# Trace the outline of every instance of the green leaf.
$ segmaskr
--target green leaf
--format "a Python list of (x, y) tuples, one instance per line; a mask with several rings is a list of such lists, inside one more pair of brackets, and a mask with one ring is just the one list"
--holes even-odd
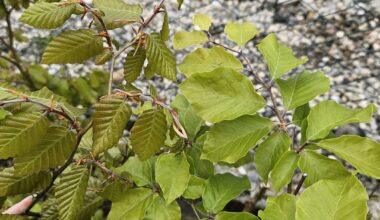
[(80, 77), (78, 77), (72, 80), (71, 79), (71, 84), (74, 88), (79, 94), (80, 99), (92, 104), (96, 103), (98, 94), (96, 91), (91, 88), (87, 79)]
[(68, 172), (63, 174), (60, 181), (55, 190), (55, 196), (57, 200), (58, 207), (60, 218), (61, 220), (74, 219), (78, 215), (84, 203), (84, 198), (86, 191), (87, 186), (89, 177), (89, 170), (84, 167), (75, 167)]
[(174, 56), (170, 50), (166, 46), (164, 41), (163, 41), (158, 33), (152, 33), (147, 36), (146, 43), (146, 48), (147, 58), (149, 62), (149, 65), (153, 68), (156, 73), (168, 79), (172, 80), (176, 80), (176, 62)]
[(57, 200), (53, 197), (49, 197), (42, 205), (42, 209), (41, 213), (42, 215), (41, 220), (54, 220), (59, 219), (58, 209), (56, 201)]
[(233, 175), (229, 173), (222, 174), (218, 174), (209, 178), (206, 182), (205, 189), (202, 196), (204, 208), (210, 212), (216, 213), (222, 210), (227, 203), (238, 196), (244, 191), (249, 189), (251, 186), (250, 182), (247, 176), (241, 178)]
[(208, 15), (204, 14), (195, 14), (192, 21), (193, 24), (198, 26), (201, 30), (208, 31), (212, 23), (212, 21), (210, 17)]
[(144, 220), (180, 220), (181, 218), (181, 211), (179, 206), (177, 202), (175, 201), (168, 205), (166, 205), (165, 201), (162, 197), (158, 196), (157, 196), (153, 201), (152, 205), (148, 208), (147, 214), (144, 218)]
[(105, 15), (103, 19), (107, 29), (113, 29), (117, 28), (122, 27), (127, 24), (135, 22), (140, 20), (140, 16), (143, 10), (139, 4), (127, 4), (121, 0), (94, 0), (93, 2), (94, 6), (102, 11)]
[(169, 40), (170, 36), (169, 22), (169, 18), (168, 13), (165, 8), (165, 12), (163, 20), (162, 28), (160, 32), (160, 36), (163, 41), (165, 41)]
[(47, 133), (42, 139), (40, 143), (30, 152), (22, 155), (18, 157), (14, 160), (15, 172), (18, 175), (25, 175), (29, 174), (36, 173), (58, 167), (65, 162), (72, 152), (75, 147), (75, 143), (76, 139), (74, 133), (69, 131), (64, 127), (50, 127), (47, 132)]
[(303, 72), (292, 77), (286, 80), (280, 80), (282, 79), (275, 80), (279, 88), (285, 107), (290, 110), (302, 105), (313, 99), (317, 96), (322, 94), (328, 91), (330, 87), (330, 80), (320, 71), (312, 74), (306, 71)]
[(178, 155), (165, 153), (160, 155), (157, 160), (155, 170), (157, 183), (159, 184), (163, 192), (164, 197), (167, 205), (173, 202), (176, 198), (180, 197), (187, 188), (190, 177), (189, 168), (189, 164), (186, 159), (186, 156), (183, 154)]
[(113, 53), (110, 49), (106, 48), (104, 49), (103, 49), (102, 53), (96, 56), (95, 63), (97, 65), (102, 65), (111, 60), (113, 55)]
[(296, 219), (319, 220), (343, 220), (348, 219), (365, 220), (368, 211), (367, 202), (368, 197), (364, 187), (354, 176), (349, 176), (351, 177), (335, 180), (321, 180), (305, 190), (298, 199), (296, 203)]
[(117, 144), (120, 138), (122, 137), (124, 129), (131, 115), (131, 110), (128, 104), (120, 97), (113, 96), (109, 96), (105, 98), (100, 100), (95, 106), (95, 111), (93, 115), (93, 154), (97, 155)]
[(108, 216), (108, 220), (142, 220), (145, 215), (146, 211), (151, 204), (153, 200), (153, 192), (151, 189), (143, 188), (138, 188), (136, 189), (132, 189), (128, 190), (121, 195), (120, 194), (121, 198), (113, 202), (111, 210)]
[(149, 160), (141, 161), (138, 157), (134, 156), (135, 157), (129, 157), (127, 161), (124, 165), (120, 167), (115, 169), (115, 171), (120, 172), (126, 172), (130, 174), (131, 176), (130, 178), (134, 181), (137, 186), (140, 186), (153, 185), (154, 181), (154, 160)]
[(146, 52), (144, 48), (140, 47), (136, 52), (136, 49), (128, 53), (128, 54), (125, 60), (124, 67), (124, 75), (125, 79), (128, 83), (132, 83), (133, 82), (139, 77), (143, 67), (146, 57)]
[(380, 143), (368, 138), (351, 135), (345, 135), (337, 138), (327, 139), (316, 143), (318, 146), (335, 154), (348, 162), (353, 166), (361, 173), (375, 178), (380, 180)]
[(204, 189), (205, 181), (205, 180), (196, 176), (192, 175), (191, 175), (188, 183), (188, 187), (187, 188), (183, 194), (183, 197), (187, 199), (197, 199), (201, 197)]
[(240, 46), (244, 46), (247, 42), (256, 36), (259, 32), (253, 24), (249, 22), (238, 23), (236, 22), (229, 22), (225, 27), (224, 31), (227, 35), (228, 39), (236, 43)]
[(278, 42), (275, 34), (270, 34), (259, 43), (258, 48), (261, 53), (264, 57), (267, 63), (270, 73), (272, 79), (276, 79), (281, 77), (283, 75), (302, 64), (306, 63), (308, 59), (306, 58), (299, 59), (295, 57), (291, 49), (285, 46)]
[[(198, 143), (194, 143), (192, 148), (188, 149), (187, 152), (187, 158), (190, 165), (190, 169), (191, 173), (199, 177), (206, 179), (213, 175), (214, 175), (214, 166), (210, 161), (206, 160), (202, 160), (200, 159), (202, 147), (202, 144)], [(199, 139), (198, 137), (197, 142)]]
[(302, 172), (307, 174), (307, 178), (305, 180), (305, 186), (307, 187), (321, 180), (328, 179), (330, 180), (342, 178), (351, 175), (343, 165), (339, 161), (332, 159), (330, 159), (313, 151), (306, 150), (301, 153), (300, 158), (298, 162), (298, 165)]
[(174, 49), (178, 50), (186, 48), (186, 47), (193, 46), (204, 43), (208, 41), (208, 37), (207, 36), (204, 32), (200, 31), (196, 31), (188, 32), (184, 31), (180, 31), (175, 33), (174, 38), (173, 45)]
[(265, 100), (261, 96), (257, 94), (250, 80), (245, 76), (231, 69), (220, 68), (211, 72), (194, 74), (187, 79), (179, 86), (184, 95), (191, 104), (195, 113), (200, 116), (206, 121), (217, 123), (224, 120), (231, 120), (243, 115), (252, 115), (265, 106)]
[(230, 121), (225, 121), (218, 123), (208, 131), (204, 145), (201, 159), (206, 159), (215, 163), (221, 161), (229, 163), (234, 163), (247, 154), (249, 150), (253, 148), (261, 138), (265, 136), (274, 126), (271, 120), (255, 115), (253, 116), (245, 115)]
[(180, 94), (180, 95), (177, 96), (171, 104), (171, 107), (175, 109), (179, 116), (180, 121), (182, 126), (184, 127), (189, 138), (190, 139), (194, 139), (196, 135), (200, 129), (203, 123), (203, 121), (200, 117), (195, 114), (192, 107), (188, 101), (184, 96)]
[(292, 118), (292, 122), (296, 125), (300, 127), (302, 127), (302, 124), (305, 119), (306, 119), (310, 112), (310, 108), (308, 103), (305, 104), (296, 108), (294, 111)]
[(46, 64), (58, 64), (77, 63), (81, 63), (90, 58), (99, 54), (103, 52), (102, 38), (98, 36), (96, 32), (92, 30), (84, 29), (80, 29), (78, 30), (70, 30), (62, 33), (53, 39), (48, 45), (44, 52), (41, 63)]
[(289, 148), (292, 142), (291, 138), (284, 132), (280, 131), (276, 131), (268, 137), (259, 145), (257, 150), (254, 155), (254, 159), (256, 166), (257, 171), (265, 183), (268, 181), (268, 175), (272, 170), (276, 163), (281, 157)]
[(102, 204), (104, 202), (103, 198), (99, 196), (95, 193), (91, 192), (87, 192), (85, 196), (83, 207), (81, 209), (75, 219), (77, 220), (90, 219), (99, 208)]
[(143, 112), (139, 119), (135, 123), (131, 131), (131, 142), (133, 151), (136, 153), (140, 160), (144, 161), (152, 156), (160, 150), (160, 147), (162, 147), (166, 138), (167, 127), (165, 115), (162, 110), (149, 109)]
[(217, 46), (210, 48), (199, 48), (192, 52), (187, 55), (179, 66), (179, 70), (188, 77), (195, 73), (208, 72), (214, 71), (215, 69), (223, 67), (232, 69), (238, 71), (244, 68), (241, 63), (235, 56), (228, 52), (222, 47)]
[(183, 0), (177, 0), (178, 6), (178, 10), (180, 10), (183, 3)]
[(16, 157), (24, 154), (25, 152), (35, 148), (40, 141), (40, 140), (46, 132), (49, 126), (48, 118), (39, 113), (21, 113), (14, 115), (10, 116), (5, 119), (0, 121), (0, 157), (5, 159), (11, 157)]
[(28, 24), (36, 28), (42, 28), (51, 29), (59, 27), (63, 25), (66, 20), (70, 18), (70, 16), (75, 12), (76, 4), (68, 4), (60, 6), (60, 5), (53, 3), (42, 2), (40, 1), (25, 10), (20, 19), (21, 22)]
[(10, 196), (34, 192), (45, 188), (49, 183), (51, 179), (51, 175), (46, 172), (41, 172), (37, 174), (26, 175), (18, 176), (14, 174), (14, 168), (5, 168), (0, 173), (0, 196)]
[(296, 206), (296, 197), (293, 195), (288, 194), (284, 194), (276, 197), (268, 197), (266, 206), (265, 210), (263, 211), (260, 210), (258, 216), (263, 220), (295, 220)]
[(325, 137), (329, 134), (330, 130), (338, 126), (339, 126), (351, 123), (365, 123), (370, 122), (372, 118), (372, 114), (376, 111), (375, 105), (371, 104), (365, 108), (359, 109), (350, 109), (343, 106), (339, 104), (334, 101), (323, 101), (318, 104), (311, 109), (307, 119), (308, 123), (308, 127), (306, 132), (306, 136), (308, 140), (313, 140), (320, 139)]
[(270, 175), (270, 176), (274, 189), (278, 192), (287, 184), (291, 181), (294, 172), (297, 166), (297, 163), (299, 159), (299, 155), (296, 153), (292, 151), (288, 151), (282, 155), (275, 165)]
[[(18, 215), (14, 215), (0, 214), (0, 219), (5, 220), (29, 220), (31, 219), (25, 216)], [(1, 11), (1, 7), (0, 9)]]
[(223, 212), (225, 211), (218, 213), (215, 218), (217, 220), (259, 220), (259, 218), (250, 213), (246, 212)]

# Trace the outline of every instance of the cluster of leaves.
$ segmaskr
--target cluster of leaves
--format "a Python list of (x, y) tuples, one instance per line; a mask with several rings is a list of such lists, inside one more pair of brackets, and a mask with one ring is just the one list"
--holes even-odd
[[(34, 204), (42, 205), (42, 219), (89, 219), (97, 212), (93, 218), (102, 219), (103, 211), (99, 209), (106, 200), (113, 203), (107, 219), (181, 219), (180, 200), (189, 204), (198, 218), (223, 220), (238, 219), (290, 220), (321, 219), (366, 219), (368, 194), (355, 174), (359, 173), (380, 179), (380, 144), (368, 138), (351, 135), (335, 137), (332, 129), (350, 123), (368, 123), (377, 108), (373, 104), (361, 109), (349, 109), (333, 101), (323, 101), (313, 106), (308, 102), (329, 90), (330, 80), (321, 72), (293, 71), (306, 62), (308, 58), (297, 58), (291, 49), (280, 43), (274, 34), (267, 35), (257, 46), (268, 66), (270, 83), (256, 74), (244, 53), (215, 42), (209, 30), (213, 20), (206, 15), (198, 14), (192, 19), (198, 30), (177, 32), (174, 36), (173, 47), (178, 50), (202, 44), (211, 46), (198, 48), (186, 55), (178, 69), (187, 78), (179, 85), (180, 93), (169, 106), (157, 99), (155, 88), (151, 86), (149, 95), (143, 94), (131, 84), (140, 77), (152, 78), (154, 74), (176, 81), (176, 59), (165, 43), (169, 40), (169, 18), (162, 1), (153, 9), (153, 14), (146, 19), (141, 19), (142, 7), (136, 4), (127, 4), (120, 0), (94, 0), (92, 6), (78, 0), (69, 0), (56, 3), (41, 1), (28, 7), (19, 20), (36, 28), (51, 29), (61, 27), (71, 16), (90, 13), (95, 29), (66, 30), (51, 40), (44, 52), (41, 63), (46, 64), (82, 63), (94, 57), (97, 64), (111, 63), (109, 92), (94, 87), (91, 76), (71, 85), (86, 94), (95, 89), (98, 93), (83, 97), (87, 104), (96, 103), (88, 109), (75, 107), (70, 95), (55, 93), (44, 87), (50, 80), (39, 82), (37, 91), (26, 91), (5, 83), (0, 85), (0, 159), (11, 159), (11, 166), (0, 171), (0, 197), (5, 198), (37, 192), (37, 197), (24, 214), (32, 214), (40, 208)], [(252, 188), (248, 177), (214, 172), (215, 165), (238, 167), (248, 163), (254, 163), (266, 190), (273, 190), (275, 196), (267, 198), (267, 207), (258, 213), (258, 217), (248, 212), (228, 212), (223, 210), (229, 202)], [(227, 38), (242, 48), (260, 32), (249, 22), (229, 22), (224, 29)], [(118, 57), (125, 52), (124, 73), (128, 86), (112, 90), (112, 73)], [(136, 36), (123, 48), (110, 36), (109, 30), (131, 25)], [(159, 13), (163, 13), (163, 24), (160, 32), (145, 33), (145, 28)], [(252, 81), (244, 73), (244, 65), (270, 97), (266, 98), (257, 92)], [(276, 114), (278, 123), (261, 116), (257, 112), (268, 106)], [(322, 150), (328, 151), (352, 165), (353, 169), (347, 170), (342, 162), (325, 156)], [(272, 90), (277, 87), (285, 109), (280, 111)], [(292, 183), (296, 173), (302, 173), (304, 178), (294, 190)], [(128, 133), (124, 131), (132, 117), (138, 118)], [(83, 119), (83, 113), (93, 109), (90, 123)], [(291, 137), (290, 126), (301, 134), (301, 138)], [(292, 122), (287, 122), (283, 116), (286, 112), (292, 114)], [(44, 68), (40, 66), (29, 66), (28, 74), (31, 68)], [(298, 195), (302, 183), (305, 190)], [(95, 85), (105, 84), (104, 78)], [(46, 73), (48, 79), (54, 78)]]

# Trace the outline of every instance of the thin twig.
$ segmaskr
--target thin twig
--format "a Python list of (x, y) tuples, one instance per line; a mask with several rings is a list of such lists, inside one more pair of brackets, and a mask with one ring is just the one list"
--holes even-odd
[(294, 192), (292, 193), (295, 195), (297, 195), (301, 188), (304, 182), (307, 177), (307, 173), (303, 173), (299, 182)]
[(130, 182), (131, 181), (126, 178), (113, 172), (113, 171), (104, 166), (101, 162), (94, 160), (86, 159), (85, 159), (77, 161), (82, 165), (85, 164), (92, 164), (99, 168), (104, 172), (111, 177), (111, 178), (116, 177), (125, 182), (130, 183)]
[[(18, 55), (15, 48), (14, 47), (14, 33), (12, 29), (11, 17), (11, 13), (12, 9), (8, 10), (3, 0), (0, 1), (0, 6), (4, 8), (6, 24), (7, 24), (6, 28), (8, 36), (9, 43), (8, 44), (4, 44), (11, 52), (14, 59), (14, 62), (10, 62), (14, 65), (15, 65), (20, 72), (22, 76), (26, 79), (27, 82), (29, 87), (33, 90), (37, 89), (36, 88), (28, 70), (23, 68), (21, 59)], [(1, 38), (3, 42), (5, 40)]]

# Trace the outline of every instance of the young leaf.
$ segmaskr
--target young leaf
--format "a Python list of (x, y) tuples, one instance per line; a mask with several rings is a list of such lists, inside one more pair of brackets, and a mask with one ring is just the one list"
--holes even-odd
[(206, 210), (210, 212), (216, 213), (222, 210), (227, 203), (236, 197), (240, 195), (243, 191), (248, 190), (251, 186), (249, 179), (245, 176), (241, 178), (233, 175), (229, 173), (225, 173), (223, 174), (218, 174), (209, 178), (206, 182), (205, 189), (202, 196), (203, 201), (203, 205)]
[(278, 42), (275, 34), (270, 34), (259, 43), (258, 48), (265, 59), (267, 63), (270, 73), (272, 80), (279, 78), (283, 75), (295, 68), (305, 63), (309, 59), (305, 58), (299, 59), (295, 57), (291, 49), (285, 46)]
[(229, 22), (225, 27), (224, 31), (227, 35), (228, 39), (236, 43), (240, 46), (244, 46), (247, 42), (256, 36), (259, 32), (253, 24), (249, 22), (238, 23), (233, 22)]
[(296, 108), (294, 111), (292, 118), (292, 122), (296, 125), (300, 127), (301, 127), (304, 120), (306, 119), (310, 112), (310, 108), (308, 103), (305, 104)]
[(15, 115), (10, 116), (5, 119), (0, 121), (0, 158), (6, 159), (10, 157), (16, 157), (24, 154), (25, 152), (35, 148), (45, 134), (49, 126), (48, 119), (40, 113), (20, 113)]
[(143, 113), (134, 125), (131, 131), (131, 138), (130, 138), (133, 150), (142, 161), (146, 160), (155, 154), (163, 146), (166, 137), (167, 127), (165, 115), (162, 110), (157, 110), (151, 109), (143, 112)]
[(112, 59), (113, 53), (110, 49), (106, 48), (108, 49), (104, 49), (102, 53), (96, 56), (95, 63), (97, 65), (102, 65), (106, 63), (107, 62)]
[(55, 3), (49, 3), (40, 1), (25, 10), (20, 19), (21, 22), (28, 24), (36, 28), (42, 28), (51, 29), (59, 27), (63, 25), (66, 20), (70, 18), (70, 16), (75, 12), (76, 4), (68, 4), (60, 6)]
[(183, 197), (187, 199), (197, 199), (201, 197), (204, 189), (205, 181), (205, 180), (196, 176), (192, 175), (191, 174), (189, 181), (188, 186), (184, 193), (183, 192)]
[[(187, 188), (190, 177), (189, 169), (189, 165), (184, 154), (177, 155), (173, 154), (167, 154), (162, 154), (158, 157), (155, 170), (157, 183), (159, 184), (163, 192), (164, 197), (167, 205), (173, 202), (177, 198), (181, 196)], [(175, 174), (175, 178), (173, 178), (173, 174)]]
[(41, 172), (36, 174), (17, 176), (14, 173), (14, 168), (5, 168), (0, 173), (0, 196), (9, 196), (21, 194), (29, 193), (40, 190), (46, 187), (49, 183), (51, 179), (51, 175), (47, 172)]
[(266, 202), (266, 207), (264, 211), (260, 210), (258, 216), (263, 220), (295, 220), (296, 208), (296, 197), (293, 195), (288, 194), (284, 194), (276, 197), (268, 197), (267, 201)]
[(359, 172), (377, 179), (380, 179), (380, 143), (377, 142), (368, 138), (351, 135), (345, 135), (340, 137), (323, 140), (317, 143), (316, 144), (322, 148), (331, 152), (335, 154), (348, 162), (356, 168)]
[(183, 49), (187, 47), (196, 45), (204, 43), (208, 41), (208, 37), (207, 36), (204, 32), (200, 31), (196, 31), (188, 32), (184, 31), (180, 31), (175, 33), (173, 41), (173, 45), (174, 49), (178, 50)]
[(99, 196), (95, 193), (91, 192), (86, 192), (86, 193), (83, 206), (76, 217), (75, 220), (91, 219), (91, 218), (98, 209), (102, 204), (104, 202), (103, 198)]
[(228, 52), (222, 47), (213, 47), (209, 49), (207, 48), (200, 48), (190, 53), (184, 58), (183, 62), (179, 66), (179, 70), (188, 77), (195, 73), (208, 72), (214, 71), (216, 69), (221, 67), (228, 68), (238, 71), (243, 69), (241, 62), (233, 55)]
[(330, 130), (338, 126), (339, 126), (351, 123), (365, 123), (369, 122), (372, 118), (372, 114), (376, 111), (375, 105), (371, 104), (365, 108), (361, 109), (350, 109), (343, 106), (339, 104), (334, 101), (323, 101), (318, 104), (312, 108), (309, 114), (307, 119), (308, 123), (308, 127), (306, 132), (306, 136), (308, 140), (313, 140), (320, 139), (325, 137), (329, 134)]
[(280, 131), (277, 131), (273, 133), (259, 145), (257, 150), (254, 155), (254, 159), (256, 166), (257, 171), (265, 183), (268, 181), (268, 175), (282, 155), (282, 154), (288, 150), (292, 142), (291, 138), (284, 132)]
[(164, 41), (165, 41), (169, 40), (170, 36), (169, 22), (169, 18), (168, 13), (165, 9), (165, 12), (163, 20), (162, 28), (160, 32), (161, 39)]
[(184, 95), (191, 104), (195, 113), (200, 116), (206, 121), (217, 123), (223, 120), (231, 120), (243, 115), (253, 115), (266, 104), (261, 96), (257, 94), (250, 80), (245, 76), (231, 69), (220, 68), (211, 72), (194, 74), (187, 79), (179, 86)]
[(194, 139), (196, 135), (200, 129), (203, 123), (203, 120), (198, 116), (194, 113), (193, 109), (188, 101), (184, 96), (180, 94), (174, 100), (171, 104), (172, 108), (176, 109), (177, 113), (178, 113), (181, 124), (185, 129), (189, 139)]
[(53, 39), (48, 45), (43, 55), (41, 63), (48, 64), (58, 64), (77, 63), (81, 63), (86, 60), (103, 52), (102, 38), (98, 36), (96, 32), (92, 30), (81, 29), (79, 30), (70, 30), (62, 33), (58, 36)]
[(193, 24), (198, 26), (201, 30), (208, 31), (212, 23), (212, 21), (210, 17), (208, 15), (204, 14), (196, 14), (193, 19), (192, 22)]
[(174, 57), (170, 50), (166, 46), (164, 41), (163, 41), (158, 33), (153, 33), (147, 36), (146, 49), (147, 57), (149, 64), (155, 71), (155, 72), (164, 77), (171, 80), (176, 80), (176, 62)]
[(305, 190), (298, 199), (296, 203), (296, 219), (321, 220), (353, 219), (358, 220), (365, 220), (368, 211), (367, 202), (368, 197), (364, 187), (354, 175), (349, 177), (336, 180), (321, 180)]
[(144, 220), (180, 220), (181, 218), (181, 211), (179, 206), (177, 202), (175, 201), (174, 200), (171, 204), (167, 205), (162, 197), (158, 196), (153, 200), (153, 202), (149, 209), (148, 208), (147, 214), (144, 218)]
[(252, 116), (244, 115), (233, 120), (225, 121), (218, 123), (207, 132), (206, 141), (205, 141), (201, 158), (209, 160), (215, 163), (221, 161), (223, 161), (231, 164), (234, 163), (247, 154), (249, 150), (253, 148), (262, 137), (263, 137), (273, 128), (274, 124), (269, 119), (261, 117), (257, 115)]
[(215, 220), (259, 220), (259, 218), (248, 212), (228, 212), (222, 211), (216, 215)]
[(289, 110), (293, 109), (306, 103), (311, 100), (317, 96), (322, 94), (328, 91), (330, 87), (330, 80), (320, 71), (312, 74), (306, 71), (303, 72), (292, 77), (286, 80), (280, 80), (282, 79), (275, 80), (279, 88), (285, 107)]
[(153, 190), (146, 188), (137, 188), (128, 190), (122, 194), (118, 200), (113, 201), (111, 210), (108, 216), (108, 220), (142, 220), (145, 215), (147, 208), (152, 204), (153, 198)]
[(125, 79), (128, 83), (132, 83), (133, 82), (139, 77), (143, 67), (146, 57), (146, 52), (144, 48), (140, 47), (136, 53), (136, 49), (128, 53), (128, 54), (125, 60), (124, 67), (124, 75)]
[(141, 6), (137, 4), (127, 4), (121, 0), (94, 0), (93, 2), (94, 6), (102, 11), (105, 15), (103, 19), (107, 29), (113, 29), (117, 28), (122, 27), (127, 24), (135, 22), (140, 20), (140, 16), (143, 10)]
[(129, 106), (121, 97), (110, 96), (100, 100), (95, 106), (95, 111), (93, 115), (93, 154), (97, 155), (117, 144), (120, 138), (122, 137), (124, 129), (131, 115), (131, 110)]
[(177, 0), (178, 6), (178, 10), (180, 10), (183, 3), (183, 0)]
[[(187, 159), (190, 165), (190, 170), (191, 174), (195, 175), (202, 178), (206, 179), (213, 175), (214, 175), (214, 167), (213, 163), (207, 160), (204, 160), (200, 159), (202, 147), (203, 144), (197, 143), (195, 143), (192, 148), (188, 149), (186, 153), (187, 153)], [(200, 139), (198, 137), (197, 141)]]
[(270, 175), (270, 176), (274, 189), (278, 192), (287, 184), (291, 181), (294, 172), (297, 166), (297, 163), (299, 159), (299, 155), (296, 153), (292, 151), (288, 151), (282, 155), (275, 165)]
[(342, 178), (351, 175), (348, 171), (339, 161), (332, 159), (326, 157), (313, 151), (305, 150), (301, 154), (298, 164), (299, 167), (303, 173), (307, 173), (307, 177), (305, 180), (305, 186), (307, 187), (319, 181), (319, 180), (330, 179), (330, 180)]
[(89, 170), (84, 167), (76, 167), (68, 172), (63, 174), (59, 183), (56, 188), (55, 192), (55, 196), (57, 200), (58, 207), (60, 219), (64, 220), (69, 219), (74, 219), (79, 213), (84, 203), (84, 198), (86, 191), (88, 181), (89, 177)]
[(126, 172), (132, 176), (130, 178), (134, 181), (137, 186), (141, 186), (152, 185), (154, 184), (154, 160), (149, 160), (141, 161), (138, 157), (134, 156), (135, 157), (130, 157), (124, 165), (115, 169), (115, 171), (120, 173), (122, 172)]
[(75, 145), (76, 138), (74, 133), (69, 131), (64, 127), (50, 127), (47, 132), (47, 133), (42, 139), (38, 146), (28, 153), (22, 155), (18, 157), (14, 160), (15, 172), (18, 175), (25, 175), (29, 174), (36, 173), (58, 167), (65, 162), (74, 149)]

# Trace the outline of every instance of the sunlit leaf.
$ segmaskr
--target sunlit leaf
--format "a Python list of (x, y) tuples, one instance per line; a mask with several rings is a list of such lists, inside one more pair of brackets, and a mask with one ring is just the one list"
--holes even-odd
[(195, 26), (196, 25), (202, 30), (208, 31), (211, 25), (212, 21), (210, 17), (208, 15), (204, 14), (195, 14), (193, 19), (192, 22)]
[(196, 45), (207, 42), (208, 40), (207, 36), (204, 32), (200, 31), (194, 31), (190, 32), (182, 31), (178, 31), (180, 32), (176, 32), (174, 36), (173, 45), (174, 49), (178, 50), (183, 49), (187, 47)]
[(266, 207), (264, 211), (260, 210), (258, 216), (263, 220), (295, 220), (296, 206), (296, 197), (293, 195), (288, 194), (284, 194), (276, 197), (268, 197), (266, 203)]
[(225, 27), (224, 31), (229, 39), (233, 41), (239, 45), (239, 46), (243, 46), (250, 40), (256, 36), (259, 32), (253, 24), (249, 22), (238, 23), (236, 22), (229, 22)]
[(271, 181), (275, 190), (278, 192), (287, 184), (290, 182), (293, 176), (295, 170), (297, 166), (297, 163), (299, 159), (299, 155), (296, 153), (292, 151), (288, 151), (282, 155), (276, 163), (270, 175)]
[(276, 79), (280, 77), (293, 69), (307, 62), (307, 58), (298, 59), (294, 55), (291, 49), (285, 46), (278, 42), (275, 34), (270, 34), (259, 43), (258, 48), (264, 57), (267, 63), (270, 73), (272, 79)]
[(241, 62), (233, 55), (225, 50), (224, 48), (220, 47), (214, 47), (210, 48), (200, 48), (190, 53), (185, 57), (183, 61), (179, 66), (179, 70), (188, 77), (195, 73), (208, 72), (213, 71), (218, 68), (224, 67), (225, 68), (229, 68), (237, 71), (243, 69)]
[(184, 95), (191, 104), (195, 113), (200, 116), (206, 121), (213, 122), (219, 122), (223, 120), (231, 120), (247, 114), (252, 115), (254, 114), (265, 105), (265, 101), (261, 96), (257, 94), (250, 80), (245, 76), (231, 69), (220, 68), (211, 72), (194, 74), (187, 79), (179, 86)]

